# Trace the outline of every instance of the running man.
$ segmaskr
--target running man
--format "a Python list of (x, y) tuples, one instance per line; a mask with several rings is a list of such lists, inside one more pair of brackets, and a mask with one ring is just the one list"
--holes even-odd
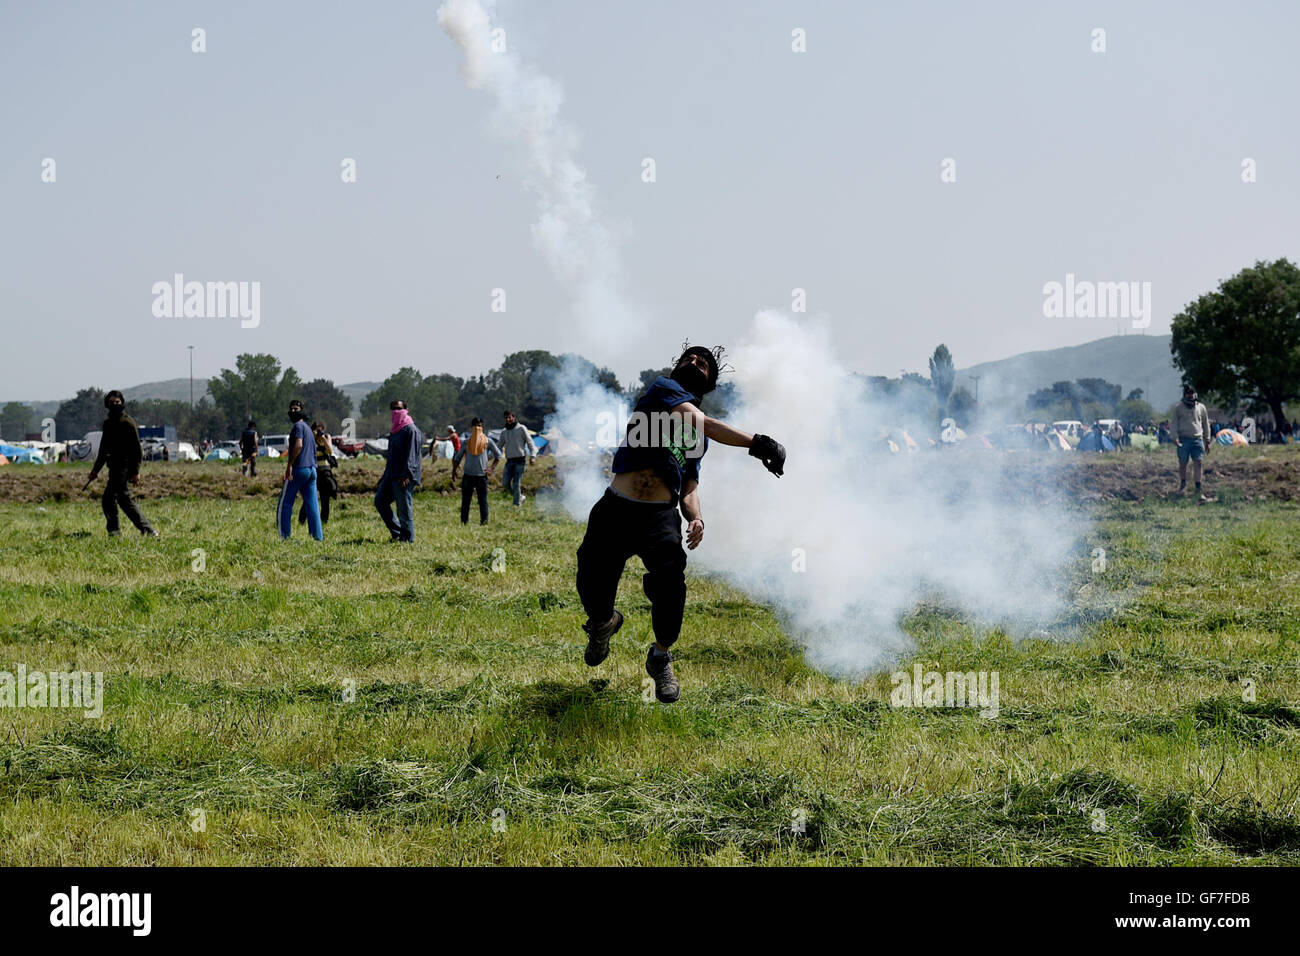
[[(671, 666), (670, 648), (679, 636), (684, 612), (686, 555), (682, 548), (681, 518), (687, 520), (687, 547), (694, 551), (704, 538), (698, 487), (700, 462), (710, 440), (747, 449), (773, 474), (781, 477), (786, 456), (784, 447), (766, 435), (752, 435), (702, 413), (697, 406), (717, 385), (722, 349), (686, 348), (669, 376), (657, 377), (637, 402), (625, 436), (612, 461), (613, 481), (590, 512), (586, 534), (577, 554), (577, 589), (588, 618), (583, 628), (589, 637), (584, 659), (589, 666), (597, 666), (609, 655), (611, 637), (622, 627), (624, 616), (613, 606), (625, 563), (635, 553), (644, 563), (643, 590), (650, 602), (654, 641), (647, 651), (646, 670), (654, 681), (657, 700), (668, 704), (679, 699), (680, 688)], [(660, 424), (666, 420), (673, 424), (666, 442)]]

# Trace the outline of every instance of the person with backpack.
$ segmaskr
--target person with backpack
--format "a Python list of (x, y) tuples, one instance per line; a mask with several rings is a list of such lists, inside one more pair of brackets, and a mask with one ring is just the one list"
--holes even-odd
[(255, 478), (259, 439), (255, 421), (250, 418), (240, 437), (241, 467), (241, 473)]
[[(339, 487), (333, 471), (338, 465), (330, 437), (321, 422), (317, 421), (311, 425), (316, 448), (317, 489), (319, 500), (320, 522), (323, 528), (328, 522), (330, 511), (330, 499), (338, 497)], [(299, 512), (299, 525), (305, 524), (308, 516), (307, 506), (305, 501)]]

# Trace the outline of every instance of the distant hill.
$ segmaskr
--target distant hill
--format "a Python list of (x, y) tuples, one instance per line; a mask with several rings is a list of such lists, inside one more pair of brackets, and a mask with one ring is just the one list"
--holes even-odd
[[(190, 380), (186, 378), (173, 379), (137, 385), (129, 388), (120, 389), (127, 401), (140, 401), (152, 399), (186, 401), (190, 400)], [(196, 378), (193, 384), (193, 398), (196, 403), (206, 396), (211, 400), (207, 387), (207, 380)]]
[(1177, 401), (1181, 392), (1181, 373), (1172, 365), (1169, 335), (1127, 335), (1109, 337), (1076, 346), (1026, 353), (958, 370), (954, 385), (976, 392), (973, 376), (979, 376), (978, 391), (981, 407), (1007, 405), (1022, 408), (1027, 394), (1058, 381), (1082, 378), (1099, 378), (1120, 385), (1125, 396), (1134, 388), (1143, 388), (1144, 398), (1159, 410)]

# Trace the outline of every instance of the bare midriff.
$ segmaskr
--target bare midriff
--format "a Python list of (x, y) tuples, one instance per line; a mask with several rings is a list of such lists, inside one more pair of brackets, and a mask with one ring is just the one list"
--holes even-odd
[(617, 492), (628, 497), (643, 501), (654, 502), (672, 502), (672, 493), (654, 469), (649, 468), (615, 474), (610, 486)]

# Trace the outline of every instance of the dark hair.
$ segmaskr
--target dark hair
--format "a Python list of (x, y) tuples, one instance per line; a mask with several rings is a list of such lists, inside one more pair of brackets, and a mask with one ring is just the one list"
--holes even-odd
[(712, 349), (701, 346), (686, 346), (674, 365), (675, 370), (689, 356), (694, 355), (704, 358), (709, 369), (707, 376), (708, 380), (708, 386), (706, 393), (715, 390), (722, 367), (722, 357), (725, 350), (722, 346), (717, 346)]
[(247, 426), (249, 428), (256, 428), (256, 423), (251, 417), (248, 421)]
[(1183, 389), (1183, 395), (1194, 395), (1196, 392), (1195, 388), (1190, 384), (1184, 384)]
[(406, 409), (406, 403), (400, 399), (394, 399), (390, 401), (390, 410)]
[(108, 392), (104, 397), (105, 408), (109, 406), (112, 399), (118, 399), (125, 403), (124, 397), (121, 391), (115, 389)]
[(299, 399), (294, 399), (289, 402), (289, 407), (292, 408), (296, 406), (303, 409), (303, 402)]
[(313, 421), (311, 427), (313, 432), (318, 431), (324, 431), (324, 425), (319, 421)]
[(471, 422), (471, 426), (480, 426), (483, 424), (482, 419), (478, 417), (474, 417)]
[(503, 418), (506, 416), (514, 416), (513, 411), (509, 409), (505, 409), (503, 413)]

